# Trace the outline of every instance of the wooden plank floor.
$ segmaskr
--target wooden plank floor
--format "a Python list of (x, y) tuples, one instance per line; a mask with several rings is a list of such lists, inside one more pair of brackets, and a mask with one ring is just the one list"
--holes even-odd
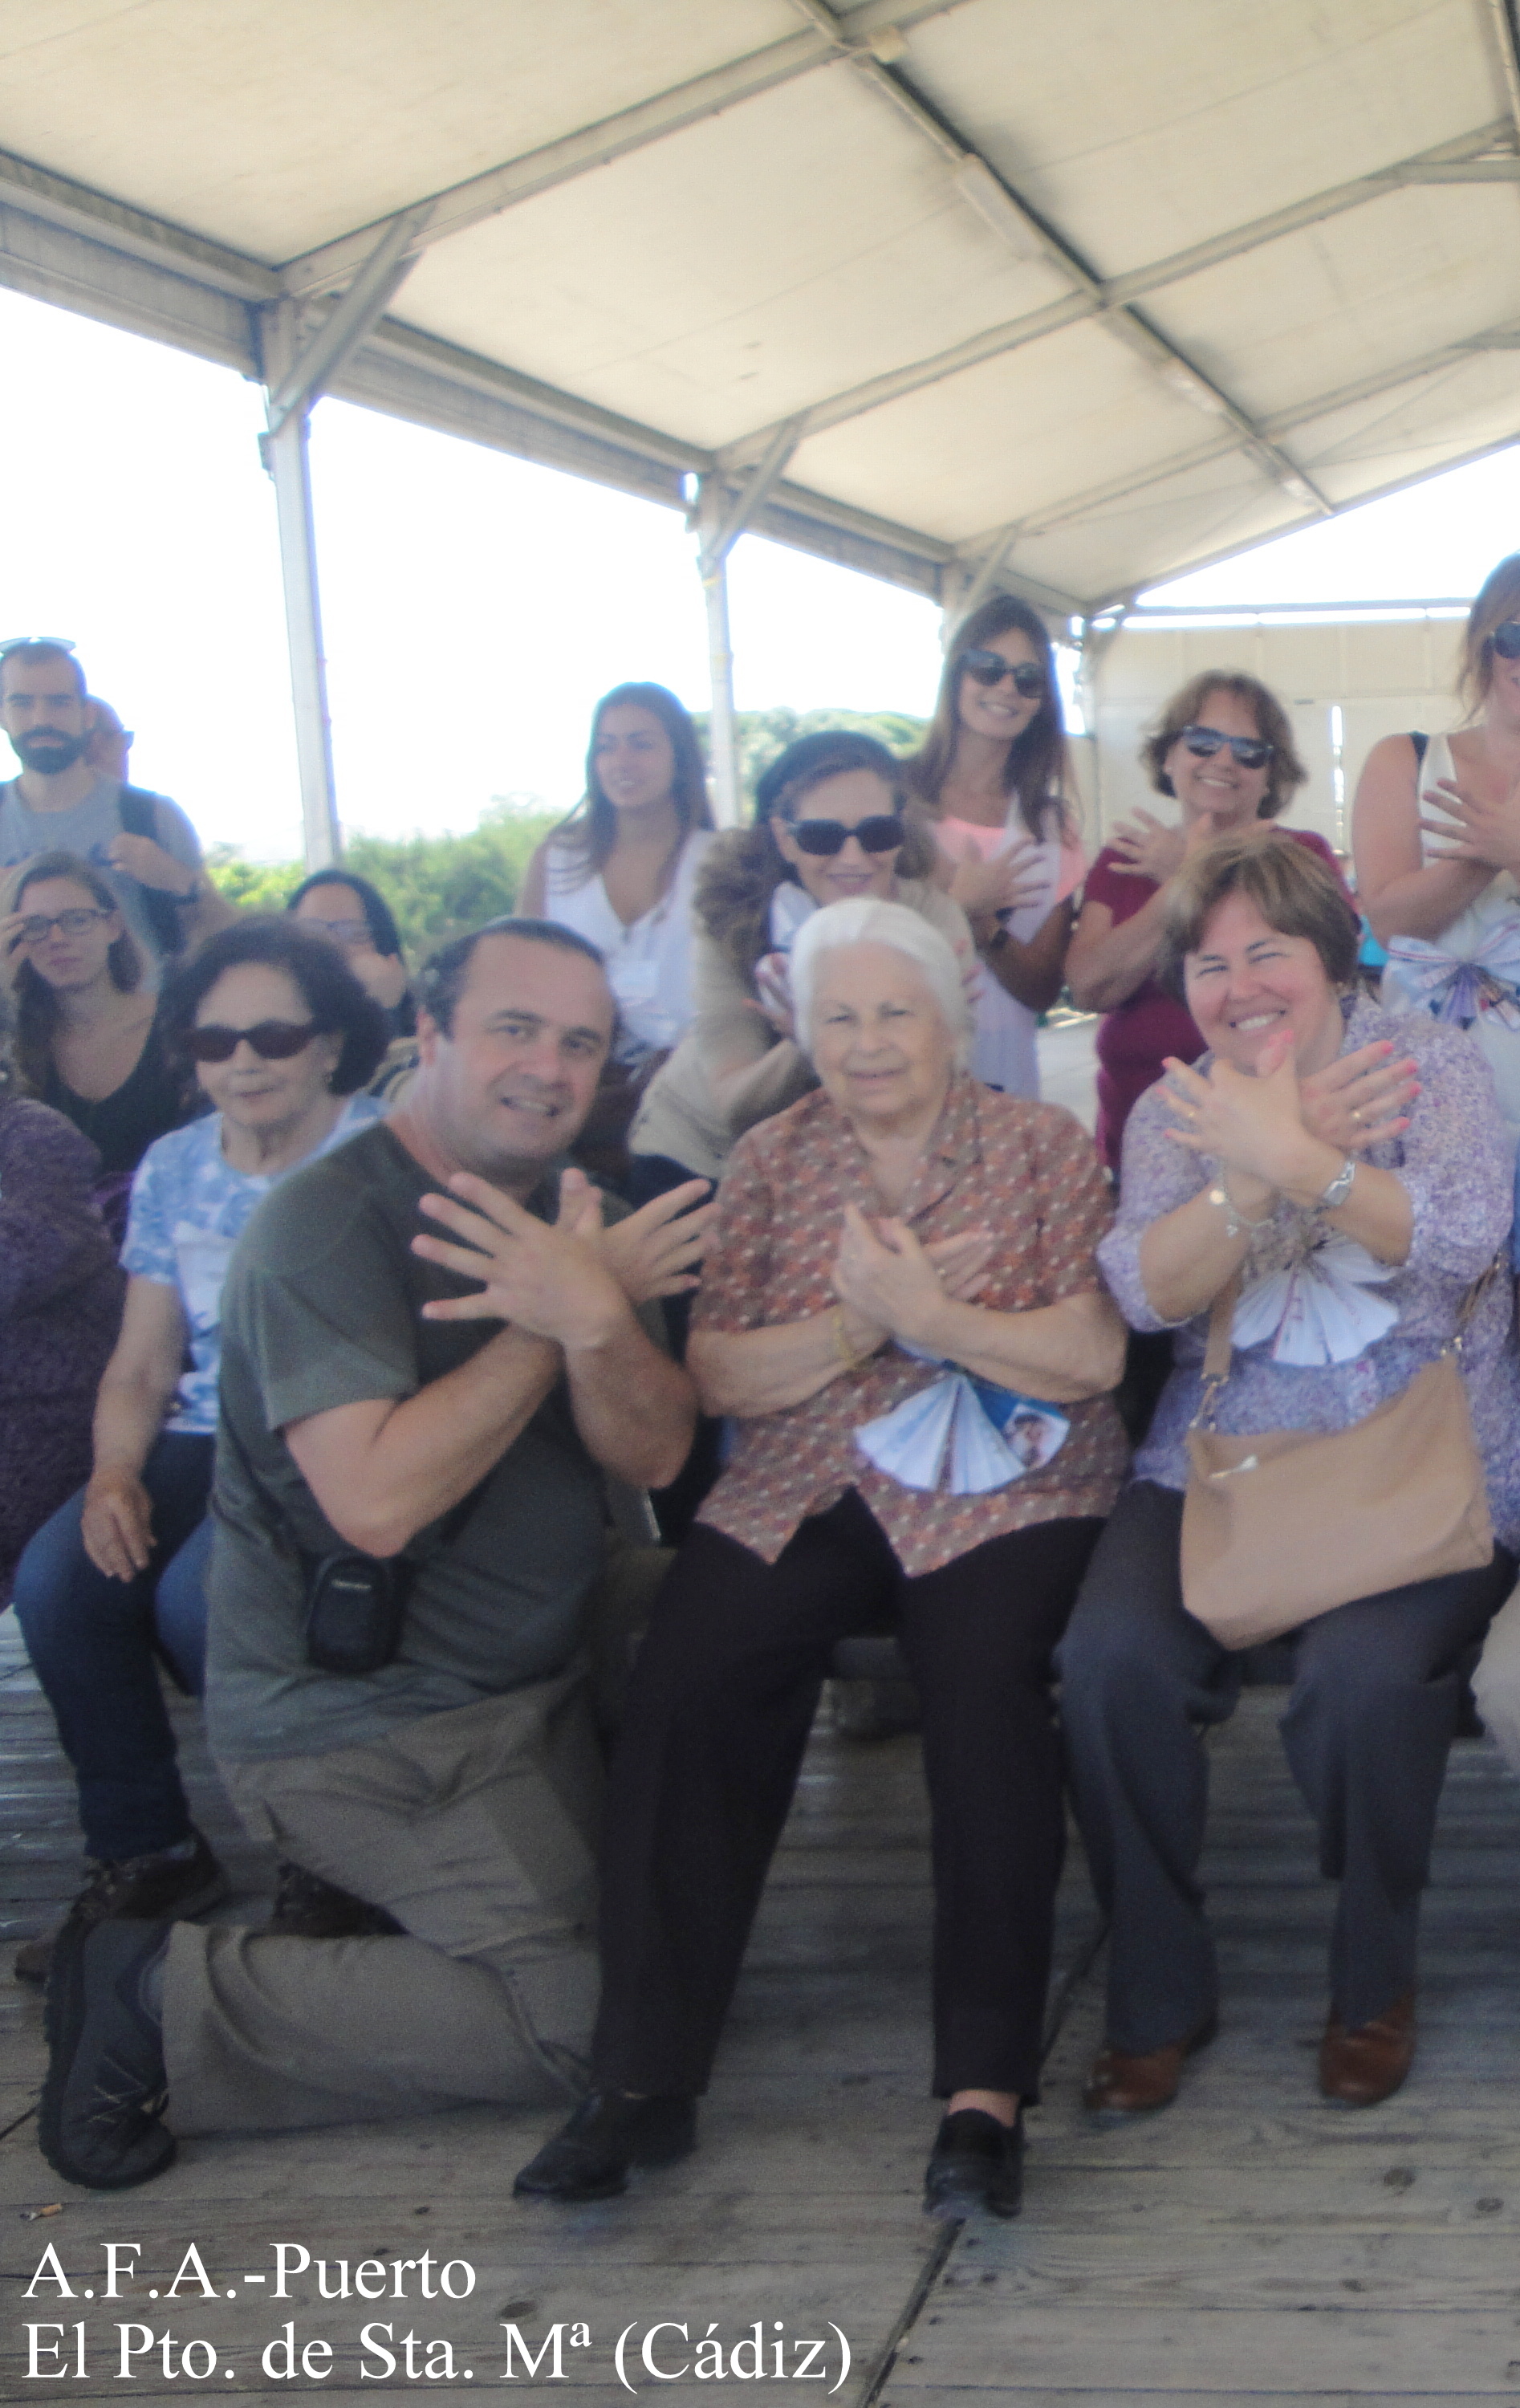
[[(1421, 2054), (1406, 2092), (1380, 2111), (1348, 2115), (1320, 2103), (1312, 2085), (1329, 1903), (1274, 1736), (1280, 1692), (1254, 1691), (1215, 1750), (1211, 1885), (1227, 1992), (1223, 2031), (1168, 2114), (1117, 2134), (1089, 2128), (1076, 2093), (1099, 2028), (1101, 1960), (1085, 1971), (1097, 1928), (1078, 1856), (1063, 1891), (1057, 2031), (1044, 2105), (1032, 2119), (1027, 2209), (1017, 2225), (940, 2232), (919, 2214), (919, 2181), (935, 2115), (925, 2091), (928, 1890), (925, 1820), (915, 1741), (854, 1744), (820, 1731), (770, 1885), (695, 2157), (604, 2206), (558, 2213), (514, 2204), (509, 2177), (552, 2119), (481, 2111), (313, 2134), (194, 2142), (163, 2181), (119, 2200), (70, 2191), (41, 2164), (30, 2114), (41, 2064), (40, 2009), (30, 1992), (0, 1980), (0, 2269), (8, 2310), (0, 2342), (0, 2399), (48, 2397), (27, 2372), (25, 2322), (86, 2328), (86, 2376), (64, 2378), (65, 2394), (179, 2401), (207, 2363), (165, 2376), (162, 2334), (216, 2347), (212, 2387), (243, 2399), (373, 2398), (384, 2363), (360, 2329), (387, 2324), (400, 2388), (409, 2331), (419, 2383), (434, 2339), (451, 2344), (454, 2380), (500, 2381), (509, 2322), (539, 2359), (536, 2379), (512, 2352), (514, 2380), (537, 2392), (553, 2376), (552, 2328), (562, 2326), (562, 2391), (621, 2400), (612, 2344), (632, 2323), (628, 2374), (641, 2397), (694, 2386), (656, 2383), (637, 2360), (642, 2334), (659, 2318), (687, 2323), (692, 2343), (664, 2333), (655, 2362), (678, 2368), (713, 2327), (727, 2382), (754, 2379), (727, 2354), (759, 2321), (771, 2381), (777, 2343), (825, 2339), (828, 2397), (847, 2335), (853, 2362), (836, 2396), (857, 2408), (1017, 2399), (1045, 2403), (1431, 2402), (1520, 2398), (1520, 1791), (1485, 1742), (1455, 1753), (1427, 1917)], [(10, 1938), (38, 1927), (68, 1898), (79, 1871), (71, 1788), (7, 1616), (0, 1631), (0, 1777), (7, 1842), (0, 1921)], [(313, 2266), (278, 2300), (244, 2278), (271, 2269), (276, 2241), (332, 2260), (466, 2259), (476, 2272), (469, 2299), (402, 2300), (323, 2300)], [(261, 1914), (268, 1865), (237, 1835), (184, 1710), (185, 1756), (197, 1812), (238, 1877), (236, 1920)], [(326, 2341), (333, 2354), (287, 2381), (260, 2356), (289, 2320), (298, 2347)], [(220, 2296), (157, 2303), (193, 2241)], [(105, 2302), (102, 2243), (140, 2243), (136, 2283)], [(26, 2287), (49, 2242), (86, 2300)], [(117, 2325), (156, 2336), (122, 2383)], [(24, 2212), (57, 2200), (61, 2215), (22, 2222)]]

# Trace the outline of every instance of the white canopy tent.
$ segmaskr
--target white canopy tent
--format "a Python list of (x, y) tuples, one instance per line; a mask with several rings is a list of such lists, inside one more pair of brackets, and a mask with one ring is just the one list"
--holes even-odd
[(0, 282), (232, 365), (267, 386), (309, 857), (337, 848), (306, 452), (307, 413), (324, 391), (693, 511), (712, 642), (714, 773), (721, 808), (736, 805), (724, 561), (744, 527), (933, 595), (953, 614), (999, 586), (1084, 624), (1122, 609), (1140, 588), (1498, 447), (1520, 432), (1520, 47), (1512, 0), (31, 0), (0, 12)]

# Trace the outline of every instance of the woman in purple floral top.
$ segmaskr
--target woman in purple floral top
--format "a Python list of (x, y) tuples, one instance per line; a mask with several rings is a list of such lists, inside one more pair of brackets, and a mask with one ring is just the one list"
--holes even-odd
[[(1450, 1341), (1467, 1294), (1504, 1248), (1512, 1212), (1510, 1151), (1486, 1065), (1460, 1031), (1389, 1014), (1353, 995), (1357, 928), (1332, 877), (1303, 850), (1231, 836), (1197, 856), (1169, 914), (1168, 953), (1211, 1052), (1192, 1070), (1176, 1062), (1134, 1109), (1125, 1140), (1121, 1211), (1097, 1258), (1131, 1326), (1177, 1331), (1176, 1362), (1149, 1436), (1092, 1564), (1062, 1650), (1063, 1706), (1079, 1813), (1097, 1887), (1112, 1918), (1107, 2039), (1086, 2088), (1088, 2105), (1111, 2116), (1167, 2104), (1186, 2054), (1213, 2034), (1217, 1978), (1197, 1877), (1207, 1803), (1200, 1725), (1227, 1718), (1239, 1690), (1239, 1664), (1183, 1606), (1178, 1560), (1190, 1423), (1201, 1400), (1201, 1364), (1212, 1300), (1239, 1274), (1231, 1373), (1217, 1400), (1221, 1430), (1345, 1429), (1399, 1393)], [(1319, 1824), (1322, 1870), (1341, 1883), (1330, 1955), (1330, 2014), (1318, 2061), (1321, 2090), (1344, 2104), (1371, 2104), (1397, 2089), (1412, 2061), (1418, 1902), (1461, 1685), (1461, 1667), (1513, 1582), (1520, 1541), (1520, 1383), (1511, 1281), (1499, 1275), (1484, 1293), (1461, 1354), (1498, 1540), (1489, 1566), (1348, 1601), (1295, 1632), (1295, 1683), (1281, 1729), (1292, 1770)], [(1419, 1086), (1410, 1097), (1390, 1039), (1412, 1056)]]

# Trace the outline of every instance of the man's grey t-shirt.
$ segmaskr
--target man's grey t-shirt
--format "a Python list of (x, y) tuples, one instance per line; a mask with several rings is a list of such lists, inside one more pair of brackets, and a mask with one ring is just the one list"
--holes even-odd
[[(121, 781), (101, 777), (82, 801), (67, 811), (33, 812), (22, 799), (18, 780), (0, 785), (0, 870), (9, 870), (45, 852), (63, 849), (83, 856), (100, 872), (116, 895), (132, 933), (141, 946), (151, 980), (161, 957), (144, 903), (144, 890), (137, 881), (112, 868), (108, 858), (108, 849), (123, 832), (120, 810)], [(155, 796), (157, 842), (189, 870), (201, 866), (201, 851), (194, 830), (183, 811), (169, 799)]]
[(213, 1504), (217, 1526), (210, 1572), (207, 1718), (213, 1754), (229, 1762), (316, 1754), (369, 1742), (403, 1723), (477, 1701), (560, 1671), (581, 1641), (583, 1606), (604, 1558), (604, 1481), (578, 1435), (564, 1383), (551, 1394), (491, 1474), (462, 1528), (430, 1563), (426, 1532), (409, 1549), (423, 1558), (409, 1597), (397, 1659), (362, 1679), (336, 1675), (308, 1666), (304, 1648), (305, 1577), (298, 1555), (343, 1552), (280, 1432), (290, 1422), (361, 1400), (408, 1398), (465, 1363), (500, 1329), (497, 1321), (433, 1322), (420, 1317), (424, 1300), (470, 1294), (476, 1285), (413, 1254), (410, 1238), (432, 1226), (417, 1207), (438, 1184), (382, 1125), (285, 1179), (258, 1208), (234, 1254), (222, 1303), (222, 1410)]

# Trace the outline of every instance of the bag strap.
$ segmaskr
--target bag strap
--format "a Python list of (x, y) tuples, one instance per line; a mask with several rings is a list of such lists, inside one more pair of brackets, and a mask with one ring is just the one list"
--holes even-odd
[(1410, 739), (1414, 750), (1417, 771), (1422, 767), (1429, 741), (1428, 734), (1422, 731), (1410, 731)]
[[(184, 951), (186, 938), (175, 899), (163, 891), (138, 882), (138, 891), (146, 917), (160, 953), (166, 958)], [(150, 792), (123, 784), (118, 797), (118, 810), (123, 833), (159, 841), (156, 797)]]

